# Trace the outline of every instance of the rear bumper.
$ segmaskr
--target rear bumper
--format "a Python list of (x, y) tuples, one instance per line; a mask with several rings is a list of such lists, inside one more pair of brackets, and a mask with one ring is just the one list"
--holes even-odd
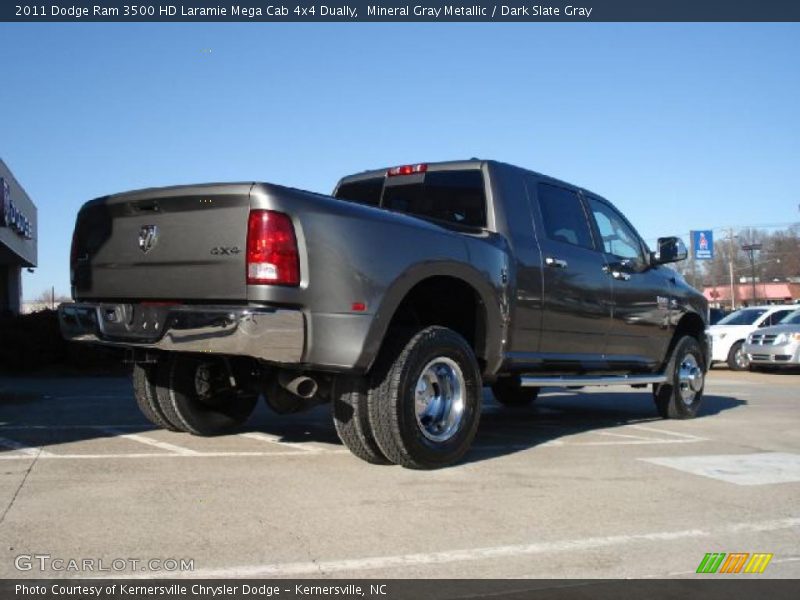
[(305, 319), (300, 311), (254, 307), (179, 305), (141, 305), (102, 303), (72, 303), (59, 306), (59, 319), (62, 335), (68, 340), (122, 347), (247, 356), (276, 363), (300, 363), (303, 357), (305, 337)]

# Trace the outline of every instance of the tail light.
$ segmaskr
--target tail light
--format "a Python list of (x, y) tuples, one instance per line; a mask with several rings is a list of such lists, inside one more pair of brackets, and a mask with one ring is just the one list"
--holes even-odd
[(247, 239), (247, 284), (267, 284), (289, 286), (298, 286), (300, 282), (299, 256), (294, 228), (290, 218), (284, 213), (268, 210), (253, 210), (249, 213)]
[(426, 173), (428, 165), (426, 164), (415, 164), (413, 165), (404, 165), (395, 167), (388, 169), (386, 175), (391, 176), (408, 175), (422, 173)]

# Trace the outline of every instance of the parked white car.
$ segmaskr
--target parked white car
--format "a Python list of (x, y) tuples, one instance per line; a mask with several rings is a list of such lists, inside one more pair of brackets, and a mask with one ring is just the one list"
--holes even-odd
[(715, 325), (709, 327), (709, 332), (712, 338), (712, 353), (711, 364), (722, 362), (727, 363), (730, 369), (739, 371), (749, 369), (750, 360), (747, 354), (743, 349), (743, 345), (749, 334), (763, 327), (768, 327), (776, 324), (789, 314), (797, 310), (797, 305), (767, 305), (743, 308), (726, 316)]

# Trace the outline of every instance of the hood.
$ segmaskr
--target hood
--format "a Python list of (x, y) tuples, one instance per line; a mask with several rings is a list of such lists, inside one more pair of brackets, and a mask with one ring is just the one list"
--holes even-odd
[(758, 329), (755, 325), (717, 325), (709, 326), (708, 331), (713, 335), (718, 335), (724, 333), (736, 333), (740, 334), (748, 332), (748, 331)]
[(768, 335), (774, 335), (782, 333), (800, 333), (800, 324), (781, 324), (772, 326), (758, 329), (758, 333)]

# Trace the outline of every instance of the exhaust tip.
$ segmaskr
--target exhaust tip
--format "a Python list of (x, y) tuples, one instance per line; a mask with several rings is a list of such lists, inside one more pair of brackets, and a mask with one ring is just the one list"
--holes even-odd
[(318, 390), (318, 385), (316, 381), (310, 377), (303, 375), (294, 375), (286, 373), (281, 373), (278, 378), (279, 383), (284, 389), (301, 398), (308, 399), (316, 395)]

